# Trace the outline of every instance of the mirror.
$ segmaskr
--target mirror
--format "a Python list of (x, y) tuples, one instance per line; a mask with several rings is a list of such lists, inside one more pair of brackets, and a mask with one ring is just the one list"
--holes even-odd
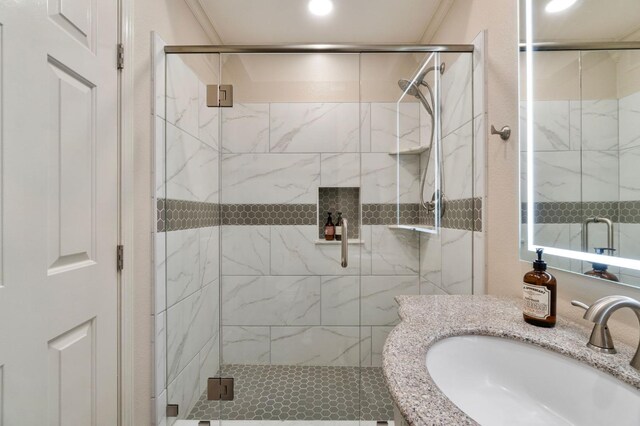
[(640, 2), (636, 0), (520, 0), (520, 84), (521, 258), (531, 260), (536, 247), (544, 247), (549, 266), (640, 287)]

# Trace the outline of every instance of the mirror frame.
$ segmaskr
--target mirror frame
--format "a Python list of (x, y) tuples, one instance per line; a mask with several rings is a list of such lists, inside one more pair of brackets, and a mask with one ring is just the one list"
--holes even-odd
[[(611, 266), (616, 266), (631, 269), (640, 270), (640, 260), (598, 254), (539, 245), (535, 245), (534, 236), (534, 200), (534, 185), (535, 173), (533, 165), (534, 140), (533, 131), (534, 126), (528, 125), (526, 129), (526, 156), (527, 170), (526, 181), (527, 201), (526, 205), (527, 213), (526, 231), (527, 235), (527, 250), (534, 253), (538, 248), (542, 248), (546, 254), (594, 263), (604, 263)], [(536, 49), (533, 36), (533, 0), (525, 0), (526, 7), (523, 12), (519, 6), (519, 13), (525, 13), (525, 35), (526, 81), (526, 123), (534, 123), (533, 95), (534, 91), (534, 70), (533, 53)], [(564, 48), (558, 43), (558, 50), (591, 50), (585, 42), (583, 48), (577, 49)], [(613, 45), (608, 50), (622, 50), (624, 43), (618, 43), (618, 47)], [(520, 201), (524, 197), (520, 193)], [(553, 43), (544, 43), (548, 45), (553, 45)], [(521, 28), (518, 36), (521, 37)], [(519, 55), (519, 62), (522, 56)], [(577, 47), (581, 43), (576, 43)], [(631, 44), (626, 48), (630, 48)]]

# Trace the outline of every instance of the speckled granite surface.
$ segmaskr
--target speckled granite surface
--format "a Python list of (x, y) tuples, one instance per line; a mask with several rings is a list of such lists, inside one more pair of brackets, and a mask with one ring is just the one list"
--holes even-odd
[(530, 343), (571, 357), (586, 363), (640, 389), (640, 373), (628, 365), (636, 349), (616, 342), (618, 353), (614, 355), (601, 354), (586, 347), (590, 332), (589, 326), (582, 326), (559, 318), (555, 328), (547, 329), (532, 326), (523, 321), (519, 299), (490, 296), (401, 296), (396, 298), (399, 304), (399, 312), (402, 322), (388, 335), (383, 352), (383, 369), (392, 397), (403, 416), (412, 425), (452, 425), (477, 424), (449, 400), (439, 389), (429, 376), (425, 363), (427, 349), (436, 342), (447, 337), (462, 335), (482, 335), (502, 337)]

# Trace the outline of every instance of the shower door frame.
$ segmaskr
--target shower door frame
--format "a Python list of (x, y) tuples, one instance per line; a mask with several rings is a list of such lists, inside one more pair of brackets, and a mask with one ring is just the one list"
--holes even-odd
[[(164, 50), (165, 55), (175, 54), (179, 55), (200, 54), (294, 54), (324, 53), (329, 54), (336, 54), (397, 53), (474, 53), (474, 44), (443, 44), (439, 45), (423, 44), (277, 44), (275, 45), (165, 45)], [(228, 420), (220, 418), (221, 423)], [(222, 410), (220, 406), (220, 414), (222, 417)], [(219, 327), (223, 327), (220, 322)], [(220, 83), (222, 77), (220, 74)]]
[(429, 52), (452, 53), (472, 53), (474, 49), (474, 44), (455, 44), (433, 45), (427, 44), (423, 45), (417, 44), (284, 44), (280, 45), (167, 45), (164, 49), (165, 54), (199, 54), (250, 53), (359, 53), (420, 53)]

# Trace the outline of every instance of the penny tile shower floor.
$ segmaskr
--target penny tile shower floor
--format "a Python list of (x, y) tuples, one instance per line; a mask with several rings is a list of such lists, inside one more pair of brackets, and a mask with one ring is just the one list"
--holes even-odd
[[(231, 401), (207, 401), (205, 391), (186, 419), (209, 420), (221, 419), (234, 420), (388, 420), (393, 419), (393, 406), (383, 378), (382, 367), (341, 367), (254, 365), (226, 365), (224, 369), (224, 377), (233, 377), (235, 381), (235, 399)], [(358, 394), (360, 379), (363, 384)]]

